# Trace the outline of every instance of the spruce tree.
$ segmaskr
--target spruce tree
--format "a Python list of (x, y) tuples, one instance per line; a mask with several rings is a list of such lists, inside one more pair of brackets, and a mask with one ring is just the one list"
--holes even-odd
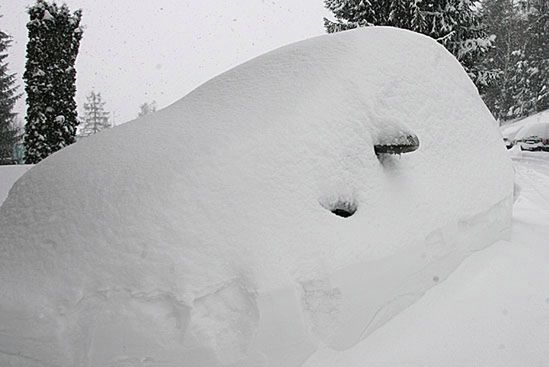
[(77, 124), (76, 104), (74, 99), (76, 90), (75, 82), (76, 76), (75, 63), (82, 35), (82, 30), (80, 26), (81, 14), (80, 9), (72, 13), (66, 5), (58, 6), (55, 2), (49, 3), (44, 0), (37, 0), (36, 4), (29, 8), (30, 20), (27, 25), (29, 40), (27, 46), (27, 59), (24, 79), (26, 83), (27, 103), (27, 111), (25, 131), (26, 163), (37, 163), (51, 154), (74, 142)]
[(11, 37), (0, 29), (0, 164), (4, 161), (10, 160), (13, 152), (14, 146), (19, 137), (18, 129), (15, 124), (16, 113), (13, 112), (14, 105), (20, 96), (17, 92), (17, 88), (15, 85), (15, 74), (8, 72), (8, 63), (6, 62), (7, 54), (7, 50), (11, 43)]
[(482, 4), (482, 17), (488, 33), (494, 36), (495, 39), (492, 47), (489, 51), (485, 60), (487, 67), (496, 71), (497, 76), (494, 81), (489, 87), (485, 88), (483, 96), (484, 101), (496, 119), (501, 120), (507, 119), (508, 112), (513, 103), (512, 98), (512, 92), (516, 69), (516, 65), (519, 60), (520, 50), (525, 40), (523, 25), (518, 16), (517, 9), (516, 0), (484, 0)]
[(515, 71), (512, 80), (512, 105), (507, 114), (507, 118), (518, 118), (549, 109), (549, 2), (545, 0), (529, 0), (520, 2), (521, 8), (518, 15), (522, 23), (522, 27), (525, 31), (523, 46), (514, 53), (519, 58), (514, 67)]
[(83, 125), (79, 135), (84, 136), (90, 136), (100, 131), (111, 127), (109, 120), (109, 112), (105, 111), (104, 108), (105, 102), (103, 101), (100, 93), (96, 93), (92, 91), (87, 97), (87, 101), (84, 105), (84, 116)]
[(430, 36), (446, 47), (460, 62), (478, 87), (485, 87), (495, 75), (492, 71), (485, 68), (481, 61), (492, 43), (485, 31), (477, 7), (477, 1), (469, 0), (325, 0), (325, 7), (335, 15), (335, 21), (324, 18), (325, 29), (330, 33), (365, 26), (391, 26), (410, 30)]

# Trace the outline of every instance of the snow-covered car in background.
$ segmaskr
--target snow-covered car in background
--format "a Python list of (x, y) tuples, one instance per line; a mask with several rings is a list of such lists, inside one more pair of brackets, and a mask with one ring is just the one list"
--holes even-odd
[(532, 151), (549, 151), (549, 141), (536, 136), (531, 136), (526, 138), (520, 139), (515, 141), (515, 145), (519, 145), (521, 150)]
[(307, 40), (270, 52), (214, 78), (174, 104), (149, 116), (92, 136), (54, 154), (27, 172), (14, 186), (0, 210), (0, 277), (3, 281), (0, 302), (0, 366), (124, 366), (128, 365), (195, 366), (301, 366), (318, 348), (347, 349), (359, 342), (448, 276), (466, 256), (505, 236), (510, 226), (514, 172), (492, 117), (458, 61), (434, 40), (411, 32), (383, 27), (370, 27)]
[(532, 151), (549, 151), (549, 111), (545, 111), (525, 118), (514, 123), (507, 127), (504, 131), (509, 137), (513, 136), (514, 144), (519, 145), (521, 150)]

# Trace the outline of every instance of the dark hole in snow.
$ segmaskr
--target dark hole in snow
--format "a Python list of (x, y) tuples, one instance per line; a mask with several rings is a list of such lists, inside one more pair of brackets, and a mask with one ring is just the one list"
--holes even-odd
[(355, 213), (344, 209), (335, 209), (331, 211), (333, 212), (332, 213), (338, 216), (345, 218), (352, 216)]
[(391, 139), (389, 139), (381, 143), (374, 145), (374, 150), (376, 155), (385, 154), (400, 154), (412, 152), (419, 148), (419, 140), (417, 136), (412, 134), (397, 136)]
[(357, 210), (358, 206), (355, 200), (352, 195), (343, 195), (337, 196), (326, 197), (319, 199), (319, 204), (324, 208), (337, 216), (344, 218), (347, 218), (353, 215)]
[(346, 202), (339, 202), (335, 203), (330, 210), (332, 213), (338, 216), (345, 218), (352, 216), (356, 211), (357, 209), (356, 205), (354, 203)]

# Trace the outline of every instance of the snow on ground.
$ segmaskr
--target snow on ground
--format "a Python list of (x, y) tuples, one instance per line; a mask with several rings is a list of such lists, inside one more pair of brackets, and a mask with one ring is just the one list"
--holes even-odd
[(23, 175), (26, 171), (32, 167), (32, 165), (7, 165), (3, 166), (0, 166), (0, 206), (8, 195), (10, 189), (13, 185), (17, 179)]
[[(0, 210), (0, 276), (2, 283), (0, 302), (0, 366), (207, 366), (301, 366), (318, 349), (345, 350), (358, 343), (419, 298), (430, 288), (444, 281), (465, 257), (510, 234), (513, 182), (513, 169), (492, 117), (462, 67), (448, 51), (432, 39), (404, 30), (371, 27), (307, 40), (272, 52), (218, 76), (171, 106), (148, 117), (100, 133), (60, 151), (37, 165), (17, 182)], [(412, 134), (419, 138), (419, 150), (399, 156), (376, 157), (373, 145), (400, 140)], [(346, 219), (331, 213), (339, 209), (355, 213)]]
[(421, 366), (425, 367), (500, 366), (549, 366), (549, 153), (539, 152), (523, 152), (522, 157), (515, 156), (516, 180), (521, 189), (514, 206), (512, 236), (510, 241), (501, 241), (486, 249), (472, 255), (443, 283), (427, 292), (425, 296), (352, 349), (339, 353), (326, 350), (318, 352), (306, 363), (305, 367)]

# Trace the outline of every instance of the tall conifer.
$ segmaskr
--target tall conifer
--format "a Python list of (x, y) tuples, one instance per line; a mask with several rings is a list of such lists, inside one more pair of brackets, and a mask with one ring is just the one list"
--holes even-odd
[(55, 2), (49, 3), (44, 0), (37, 0), (36, 4), (29, 8), (30, 20), (27, 25), (29, 37), (29, 41), (27, 45), (27, 59), (24, 79), (26, 83), (27, 103), (27, 111), (25, 131), (26, 163), (37, 163), (51, 154), (75, 142), (76, 127), (78, 126), (75, 97), (76, 88), (75, 84), (76, 76), (75, 63), (82, 35), (82, 28), (80, 27), (81, 11), (71, 12), (65, 4), (58, 6)]

